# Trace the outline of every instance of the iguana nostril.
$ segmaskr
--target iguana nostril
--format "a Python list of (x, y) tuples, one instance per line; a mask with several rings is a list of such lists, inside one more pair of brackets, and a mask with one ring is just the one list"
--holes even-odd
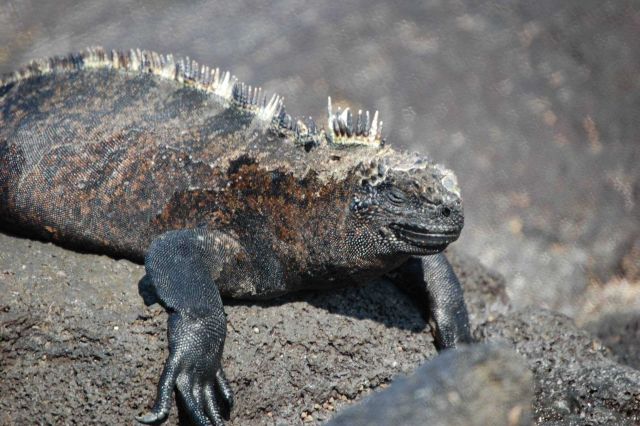
[(443, 207), (441, 210), (441, 214), (445, 217), (449, 217), (451, 214), (451, 210), (447, 207)]

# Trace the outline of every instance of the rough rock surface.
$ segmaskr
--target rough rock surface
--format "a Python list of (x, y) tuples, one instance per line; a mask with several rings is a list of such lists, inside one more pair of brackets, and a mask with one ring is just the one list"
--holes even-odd
[[(380, 109), (394, 144), (429, 152), (458, 172), (466, 199), (467, 227), (458, 246), (505, 274), (514, 305), (544, 305), (573, 314), (603, 295), (581, 323), (603, 340), (620, 362), (640, 368), (639, 327), (640, 286), (632, 282), (585, 289), (588, 270), (603, 278), (619, 272), (638, 280), (640, 148), (637, 121), (640, 51), (637, 47), (639, 11), (636, 1), (585, 0), (527, 2), (523, 0), (474, 2), (433, 0), (402, 5), (378, 0), (352, 0), (336, 3), (285, 0), (276, 7), (259, 5), (252, 0), (141, 4), (133, 0), (101, 1), (63, 0), (45, 3), (35, 0), (7, 0), (0, 8), (0, 72), (10, 71), (31, 58), (68, 53), (93, 44), (116, 48), (140, 47), (190, 56), (206, 64), (231, 68), (241, 79), (285, 95), (292, 112), (322, 117), (325, 95)], [(16, 392), (0, 398), (0, 421), (33, 422), (29, 414), (60, 416), (84, 409), (96, 419), (127, 418), (150, 401), (164, 351), (164, 315), (158, 309), (144, 310), (132, 284), (142, 274), (138, 266), (99, 257), (88, 257), (4, 236), (0, 238), (0, 385)], [(504, 302), (470, 296), (472, 318), (483, 321), (505, 312)], [(252, 401), (264, 401), (263, 381), (247, 384), (237, 375), (233, 386), (242, 387), (250, 411)], [(290, 411), (312, 410), (315, 417), (329, 414), (304, 402)], [(275, 419), (286, 404), (275, 397), (269, 406)], [(355, 310), (366, 308), (355, 297), (340, 305)], [(234, 333), (240, 343), (266, 336)], [(316, 390), (305, 388), (299, 401), (311, 401)], [(263, 306), (237, 305), (251, 314), (263, 310)], [(475, 307), (480, 303), (496, 309), (486, 314)], [(426, 329), (409, 335), (430, 340)], [(58, 380), (64, 385), (49, 391), (47, 385)], [(607, 287), (620, 289), (616, 296), (606, 295)], [(502, 283), (481, 274), (487, 285)], [(252, 417), (235, 412), (239, 422)], [(422, 356), (434, 354), (428, 344)], [(325, 406), (338, 406), (339, 396)], [(309, 302), (295, 302), (315, 310)], [(246, 356), (250, 363), (261, 359)]]
[[(165, 354), (165, 314), (159, 307), (145, 308), (136, 292), (136, 281), (143, 275), (142, 267), (126, 261), (68, 251), (52, 245), (0, 234), (0, 388), (9, 389), (0, 400), (0, 424), (48, 423), (69, 423), (73, 417), (83, 423), (123, 423), (142, 411), (153, 400), (155, 385)], [(360, 288), (350, 288), (335, 292), (303, 293), (269, 302), (249, 304), (235, 302), (226, 306), (229, 330), (223, 362), (238, 397), (231, 424), (282, 424), (317, 423), (329, 419), (337, 410), (377, 388), (385, 388), (396, 374), (406, 374), (436, 355), (427, 324), (407, 296), (383, 281)], [(576, 328), (566, 316), (533, 309), (512, 313), (506, 301), (503, 281), (468, 258), (451, 253), (452, 262), (464, 286), (476, 335), (488, 341), (511, 345), (526, 358), (535, 378), (534, 419), (541, 423), (583, 422), (629, 424), (640, 421), (640, 371), (616, 363), (597, 339)], [(170, 421), (176, 423), (175, 410)]]
[[(68, 251), (56, 246), (0, 234), (0, 389), (12, 389), (0, 398), (0, 424), (66, 423), (75, 417), (82, 423), (118, 424), (131, 419), (153, 401), (156, 381), (166, 355), (166, 315), (159, 307), (145, 308), (137, 292), (136, 283), (143, 273), (142, 267), (126, 261)], [(407, 373), (435, 354), (429, 327), (408, 297), (385, 281), (360, 288), (348, 288), (336, 292), (304, 293), (268, 302), (252, 304), (233, 302), (226, 305), (228, 332), (223, 364), (237, 396), (231, 424), (294, 424), (328, 419), (335, 409), (387, 383), (398, 373)], [(475, 303), (470, 306), (474, 324), (488, 316), (486, 306), (495, 306), (494, 316), (503, 311), (504, 284), (477, 266), (462, 268), (454, 256), (453, 262)]]
[[(518, 364), (508, 352), (496, 353), (493, 360), (475, 365), (491, 350), (481, 344), (473, 349), (477, 352), (459, 355), (452, 351), (429, 361), (410, 376), (344, 413), (337, 416), (335, 425), (394, 424), (389, 419), (397, 418), (406, 419), (406, 424), (516, 424), (528, 424), (530, 413), (522, 402), (526, 401), (526, 381), (520, 380), (525, 372), (533, 371), (535, 388), (532, 418), (538, 424), (636, 425), (640, 420), (640, 371), (628, 366), (637, 364), (637, 341), (624, 341), (620, 336), (637, 335), (637, 325), (634, 333), (624, 330), (614, 330), (613, 321), (604, 321), (610, 326), (599, 330), (604, 338), (614, 349), (614, 354), (592, 335), (575, 327), (571, 320), (564, 315), (540, 309), (529, 308), (521, 311), (510, 311), (479, 326), (475, 335), (482, 341), (514, 348), (520, 356)], [(458, 394), (465, 403), (453, 410), (455, 404), (447, 396), (451, 392)], [(493, 375), (489, 383), (483, 372), (494, 369), (502, 373)], [(459, 370), (463, 364), (469, 370), (466, 375)], [(495, 416), (493, 422), (486, 419), (492, 412)], [(429, 420), (420, 423), (420, 418)]]
[(375, 395), (337, 415), (327, 426), (385, 426), (389, 425), (418, 426), (429, 425), (464, 426), (505, 425), (514, 426), (531, 424), (531, 405), (533, 394), (532, 376), (523, 359), (510, 349), (481, 344), (454, 350), (446, 351), (419, 368), (409, 376), (396, 379), (389, 389)]
[(572, 320), (563, 315), (544, 310), (529, 308), (521, 311), (511, 312), (481, 326), (476, 333), (485, 341), (505, 343), (515, 347), (516, 351), (526, 358), (535, 378), (534, 420), (540, 424), (601, 424), (634, 425), (640, 423), (640, 371), (613, 361), (609, 350), (595, 337), (573, 325)]
[(596, 336), (610, 349), (617, 360), (621, 363), (640, 370), (640, 312), (627, 312), (611, 313), (604, 315), (594, 322), (587, 324), (585, 328), (590, 331)]

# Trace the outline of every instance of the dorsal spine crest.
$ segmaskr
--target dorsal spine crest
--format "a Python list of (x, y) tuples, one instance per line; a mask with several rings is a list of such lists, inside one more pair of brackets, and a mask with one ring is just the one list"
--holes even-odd
[(79, 53), (71, 54), (66, 56), (35, 60), (19, 70), (0, 79), (0, 87), (36, 76), (60, 72), (102, 68), (118, 70), (125, 72), (155, 75), (213, 95), (225, 105), (231, 105), (252, 112), (258, 121), (278, 132), (290, 133), (295, 139), (306, 147), (321, 144), (325, 139), (334, 145), (349, 146), (364, 145), (376, 147), (384, 146), (384, 141), (381, 136), (382, 122), (378, 120), (377, 110), (371, 119), (369, 111), (359, 110), (355, 121), (350, 108), (340, 109), (334, 114), (332, 110), (331, 97), (328, 98), (328, 115), (326, 129), (320, 131), (311, 117), (305, 120), (293, 118), (286, 112), (282, 96), (275, 94), (268, 97), (260, 87), (254, 87), (238, 81), (230, 72), (199, 64), (188, 57), (176, 60), (171, 54), (164, 55), (151, 51), (136, 49), (125, 51), (112, 50), (108, 51), (100, 47), (90, 47)]
[(378, 111), (375, 112), (371, 121), (369, 111), (363, 112), (359, 109), (355, 124), (351, 109), (348, 107), (343, 111), (340, 107), (334, 114), (332, 104), (331, 97), (328, 97), (327, 114), (327, 125), (326, 136), (331, 143), (338, 145), (364, 145), (378, 147), (384, 146), (384, 142), (381, 135), (382, 127), (382, 121), (378, 121)]

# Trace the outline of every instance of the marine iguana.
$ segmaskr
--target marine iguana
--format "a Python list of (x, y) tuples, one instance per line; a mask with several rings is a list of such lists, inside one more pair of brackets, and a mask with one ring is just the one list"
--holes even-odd
[(320, 130), (313, 120), (294, 120), (286, 111), (281, 98), (237, 81), (230, 73), (148, 51), (134, 50), (123, 52), (91, 48), (81, 53), (37, 61), (0, 80), (0, 222), (6, 227), (73, 248), (127, 258), (145, 264), (145, 272), (138, 289), (146, 304), (160, 303), (168, 313), (169, 355), (159, 382), (156, 401), (150, 413), (136, 418), (143, 423), (159, 423), (168, 417), (174, 388), (194, 423), (221, 425), (233, 405), (233, 395), (220, 363), (226, 332), (222, 297), (251, 299), (272, 297), (292, 291), (359, 284), (383, 275), (426, 296), (438, 348), (447, 348), (472, 341), (461, 287), (442, 251), (459, 236), (463, 226), (463, 209), (455, 174), (423, 156), (394, 151), (383, 141), (377, 113), (337, 109), (334, 113), (330, 97), (326, 127)]

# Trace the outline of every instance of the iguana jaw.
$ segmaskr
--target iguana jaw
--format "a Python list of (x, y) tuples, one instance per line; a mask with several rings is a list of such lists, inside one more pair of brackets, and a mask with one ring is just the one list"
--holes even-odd
[(388, 226), (397, 238), (415, 247), (438, 252), (443, 250), (451, 243), (458, 239), (460, 233), (460, 229), (448, 229), (435, 231), (423, 226), (412, 224), (393, 223)]

